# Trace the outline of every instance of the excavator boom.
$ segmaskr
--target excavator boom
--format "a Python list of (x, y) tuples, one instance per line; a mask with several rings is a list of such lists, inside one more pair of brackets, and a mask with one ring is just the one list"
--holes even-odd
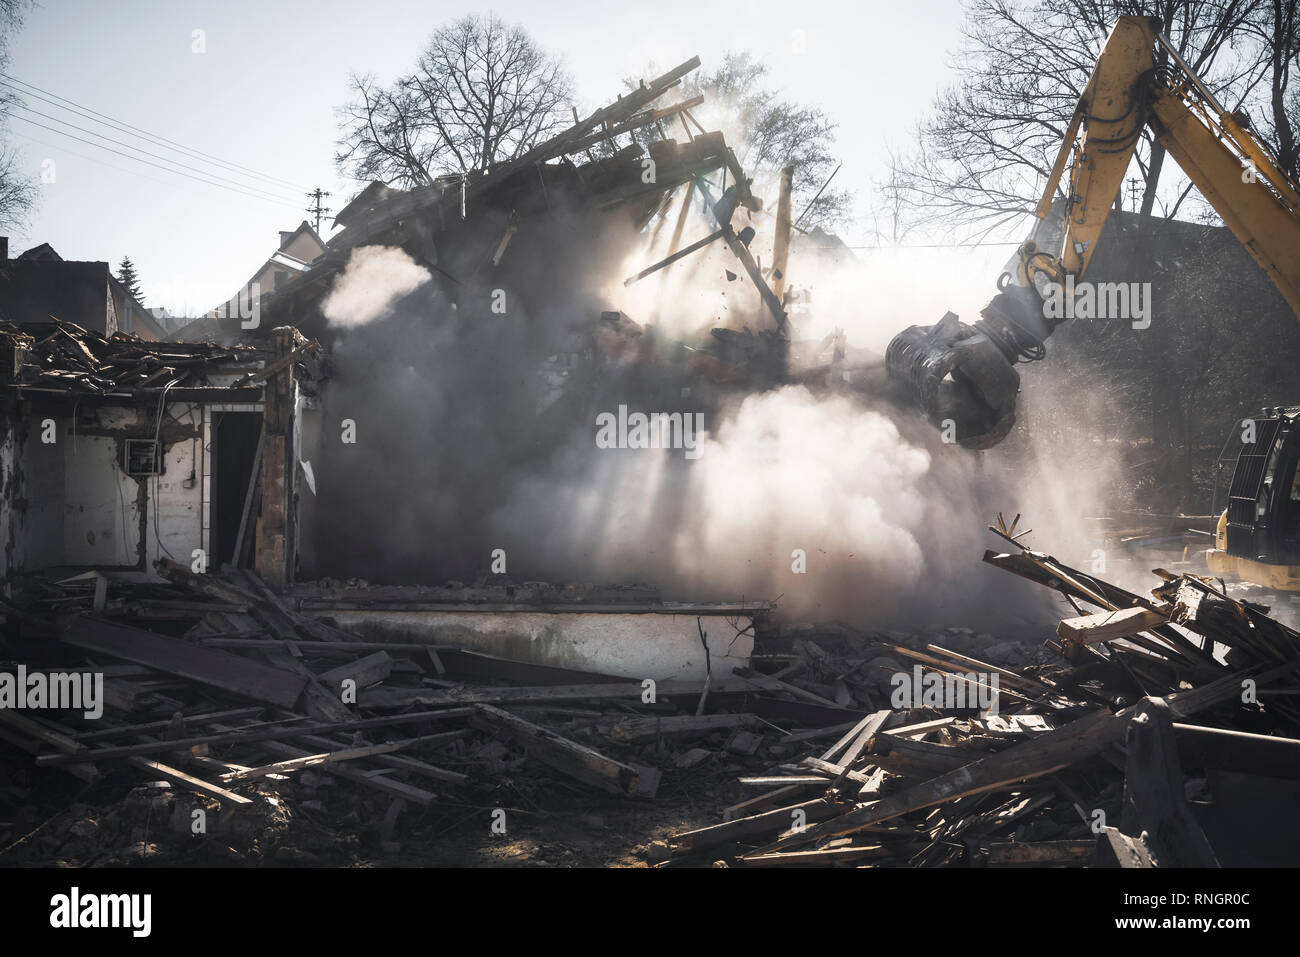
[(1019, 248), (1016, 274), (969, 325), (950, 312), (935, 326), (910, 326), (891, 341), (886, 354), (887, 371), (899, 394), (964, 447), (985, 448), (1000, 442), (1013, 425), (1019, 381), (1016, 365), (1045, 357), (1045, 341), (1061, 321), (1058, 311), (1044, 309), (1044, 298), (1053, 286), (1058, 294), (1084, 277), (1143, 130), (1147, 126), (1268, 275), (1300, 318), (1300, 193), (1243, 119), (1223, 109), (1150, 17), (1121, 16), (1106, 43), (1072, 117), (1035, 214), (1041, 222), (1049, 215), (1061, 180), (1069, 167), (1063, 236), (1060, 250), (1047, 251), (1028, 241)]

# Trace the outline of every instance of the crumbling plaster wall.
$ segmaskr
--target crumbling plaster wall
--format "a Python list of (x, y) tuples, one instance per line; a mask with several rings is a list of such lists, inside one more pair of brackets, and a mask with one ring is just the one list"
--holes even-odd
[[(65, 411), (40, 411), (20, 454), (27, 501), (22, 531), (23, 555), (11, 570), (30, 570), (51, 566), (149, 567), (156, 558), (165, 556), (190, 565), (193, 549), (204, 547), (205, 494), (202, 479), (207, 440), (199, 408), (183, 406), (165, 416), (161, 436), (164, 449), (162, 475), (130, 477), (123, 469), (125, 438), (152, 438), (156, 420), (155, 407), (80, 407), (72, 416)], [(43, 441), (42, 423), (54, 419), (54, 442)]]
[(0, 545), (4, 550), (3, 574), (5, 578), (23, 563), (25, 538), (23, 531), (26, 517), (25, 478), (21, 460), (24, 426), (18, 411), (20, 402), (7, 396), (0, 410)]

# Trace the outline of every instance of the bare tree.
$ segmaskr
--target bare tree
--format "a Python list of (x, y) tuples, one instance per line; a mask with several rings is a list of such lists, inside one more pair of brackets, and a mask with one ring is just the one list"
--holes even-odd
[[(887, 199), (901, 202), (919, 222), (979, 235), (1022, 223), (1035, 204), (1063, 138), (1068, 122), (1112, 26), (1120, 15), (1156, 15), (1172, 44), (1229, 108), (1242, 109), (1255, 102), (1269, 72), (1265, 47), (1258, 39), (1263, 28), (1262, 8), (1274, 2), (1287, 7), (1289, 0), (968, 0), (963, 46), (955, 61), (963, 79), (939, 95), (932, 111), (918, 127), (915, 148), (895, 159), (882, 192)], [(1188, 199), (1193, 207), (1200, 203), (1185, 178), (1163, 178), (1165, 151), (1146, 129), (1135, 153), (1143, 214), (1175, 215)], [(1157, 66), (1164, 66), (1167, 54), (1161, 49)], [(1280, 78), (1285, 102), (1286, 71)]]
[(572, 82), (559, 60), (546, 54), (521, 27), (506, 24), (493, 14), (461, 18), (434, 32), (414, 69), (386, 88), (371, 75), (351, 77), (355, 100), (338, 110), (341, 132), (335, 160), (341, 170), (360, 180), (378, 180), (401, 187), (427, 185), (438, 175), (483, 170), (517, 156), (569, 124), (565, 110), (572, 97)]
[(1260, 49), (1258, 80), (1261, 90), (1263, 130), (1275, 147), (1279, 165), (1293, 180), (1300, 179), (1300, 145), (1297, 141), (1300, 128), (1300, 83), (1292, 84), (1293, 70), (1300, 73), (1300, 0), (1263, 0), (1246, 24), (1245, 32)]
[(806, 228), (835, 225), (850, 217), (852, 198), (850, 192), (829, 187), (814, 199), (836, 169), (837, 161), (834, 151), (835, 124), (823, 110), (786, 100), (764, 83), (769, 68), (747, 51), (727, 52), (716, 71), (695, 73), (682, 82), (685, 96), (703, 95), (706, 99), (699, 112), (711, 128), (721, 128), (741, 137), (733, 146), (745, 171), (774, 180), (782, 167), (794, 164), (793, 198), (796, 217), (812, 201), (802, 224)]
[[(19, 99), (10, 87), (0, 88), (0, 228), (9, 228), (23, 225), (35, 207), (39, 194), (34, 179), (24, 171), (17, 150), (10, 141), (8, 127), (5, 121), (9, 107)], [(0, 71), (7, 69), (10, 56), (8, 43), (21, 26), (30, 0), (0, 0)]]

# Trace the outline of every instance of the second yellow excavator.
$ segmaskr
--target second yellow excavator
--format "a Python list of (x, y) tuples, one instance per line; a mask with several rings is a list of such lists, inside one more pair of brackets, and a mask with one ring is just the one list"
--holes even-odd
[[(1143, 129), (1146, 125), (1267, 274), (1300, 318), (1300, 192), (1244, 117), (1224, 109), (1166, 37), (1154, 17), (1122, 16), (1109, 36), (1071, 120), (1035, 213), (1045, 221), (1067, 164), (1071, 166), (1061, 247), (1053, 253), (1028, 240), (1019, 248), (1014, 269), (976, 322), (967, 325), (950, 312), (935, 326), (911, 326), (892, 340), (885, 364), (894, 387), (964, 447), (987, 448), (1004, 438), (1014, 423), (1019, 380), (1016, 364), (1045, 357), (1045, 341), (1073, 308), (1060, 309), (1061, 295), (1098, 294), (1082, 282)], [(1300, 408), (1275, 408), (1256, 419), (1254, 442), (1242, 446), (1230, 488), (1228, 508), (1219, 519), (1216, 546), (1207, 555), (1211, 570), (1282, 590), (1300, 589)]]

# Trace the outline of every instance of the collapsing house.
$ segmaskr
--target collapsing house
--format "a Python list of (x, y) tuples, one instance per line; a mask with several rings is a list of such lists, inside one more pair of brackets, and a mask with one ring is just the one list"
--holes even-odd
[[(200, 567), (252, 557), (260, 533), (264, 551), (276, 550), (275, 509), (267, 508), (262, 523), (250, 511), (250, 484), (276, 481), (260, 470), (263, 445), (258, 436), (275, 429), (277, 356), (250, 347), (144, 341), (118, 332), (108, 337), (61, 318), (0, 328), (4, 352), (4, 438), (0, 456), (5, 477), (0, 524), (4, 531), (6, 576), (53, 567), (147, 572), (163, 556)], [(294, 380), (304, 393), (314, 390), (312, 349), (294, 354), (300, 368)]]
[[(124, 332), (126, 323), (87, 318), (84, 308), (30, 299), (12, 299), (5, 310), (8, 365), (5, 515), (9, 574), (51, 566), (147, 570), (159, 556), (188, 563), (197, 548), (212, 569), (228, 564), (255, 569), (273, 589), (281, 590), (298, 578), (298, 504), (316, 481), (306, 449), (318, 441), (320, 399), (327, 359), (315, 340), (330, 341), (320, 304), (355, 248), (376, 245), (398, 246), (432, 271), (448, 299), (466, 312), (475, 308), (471, 295), (505, 285), (524, 301), (568, 280), (563, 263), (521, 254), (528, 244), (547, 245), (578, 216), (596, 216), (605, 228), (633, 236), (678, 190), (720, 170), (726, 193), (718, 196), (718, 208), (757, 207), (747, 180), (721, 134), (690, 127), (699, 96), (664, 108), (650, 106), (699, 64), (698, 57), (647, 83), (511, 162), (404, 193), (374, 183), (338, 214), (343, 229), (314, 261), (259, 288), (261, 300), (232, 307), (224, 325), (206, 321), (203, 331), (224, 342), (145, 342)], [(684, 139), (659, 138), (643, 149), (633, 134), (680, 121)], [(736, 235), (725, 222), (718, 231), (752, 265), (746, 246), (754, 230)], [(767, 282), (753, 271), (775, 324), (785, 315)], [(637, 325), (614, 316), (591, 315), (593, 333)], [(526, 274), (512, 279), (507, 270), (516, 249)], [(538, 267), (555, 272), (553, 282), (535, 281)]]
[[(359, 857), (343, 839), (371, 820), (363, 860), (440, 848), (467, 808), (509, 808), (511, 842), (594, 807), (638, 840), (652, 836), (634, 801), (677, 800), (696, 825), (635, 849), (655, 866), (1226, 864), (1284, 860), (1266, 836), (1234, 841), (1229, 824), (1258, 795), (1294, 807), (1294, 780), (1256, 787), (1250, 777), (1293, 777), (1295, 740), (1240, 729), (1294, 733), (1298, 635), (1194, 575), (1170, 576), (1150, 600), (1026, 548), (1013, 523), (992, 529), (1020, 552), (984, 560), (1061, 593), (1077, 610), (1042, 651), (959, 627), (928, 635), (774, 621), (768, 601), (666, 602), (654, 587), (524, 582), (493, 573), (473, 582), (374, 584), (316, 574), (333, 552), (365, 562), (374, 555), (328, 498), (353, 478), (394, 529), (409, 522), (410, 504), (373, 492), (392, 462), (364, 447), (352, 474), (341, 471), (336, 430), (364, 396), (398, 391), (392, 349), (339, 351), (327, 298), (362, 246), (397, 247), (432, 275), (441, 321), (487, 317), (499, 291), (527, 320), (482, 340), (536, 336), (557, 396), (526, 391), (520, 403), (530, 440), (546, 441), (548, 419), (589, 419), (582, 403), (647, 390), (663, 410), (672, 400), (787, 381), (862, 388), (840, 333), (812, 345), (794, 341), (788, 318), (789, 172), (783, 178), (772, 261), (764, 271), (733, 214), (760, 206), (723, 136), (693, 127), (692, 101), (653, 106), (699, 63), (694, 59), (629, 93), (514, 161), (405, 192), (372, 184), (338, 215), (343, 229), (310, 263), (301, 259), (254, 302), (245, 295), (195, 329), (222, 343), (146, 341), (109, 324), (10, 301), (0, 327), (0, 538), (6, 550), (0, 618), (0, 857), (35, 863), (228, 862), (346, 863)], [(626, 278), (631, 284), (715, 242), (727, 246), (758, 295), (740, 321), (688, 346), (607, 309), (582, 280), (593, 262), (614, 262), (676, 193), (686, 192), (667, 257)], [(114, 808), (68, 807), (28, 834), (42, 773), (93, 784), (123, 766), (146, 782)], [(103, 694), (74, 708), (25, 693), (69, 669), (99, 678)], [(399, 327), (398, 350), (424, 357), (443, 347), (419, 315)], [(930, 688), (992, 690), (995, 696), (895, 700), (902, 678)], [(682, 246), (684, 212), (698, 192), (717, 228)], [(504, 391), (518, 366), (483, 378), (469, 353), (442, 366), (469, 365), (464, 384)], [(400, 428), (426, 445), (429, 410), (407, 396)], [(403, 473), (403, 495), (433, 497), (442, 490)], [(698, 794), (728, 794), (729, 806), (701, 817)], [(1277, 697), (1237, 705), (1244, 680)], [(478, 841), (496, 842), (485, 813), (470, 824)], [(305, 852), (291, 828), (301, 814), (314, 849)], [(383, 424), (383, 405), (360, 428)]]
[[(263, 807), (254, 791), (281, 773), (176, 751), (173, 740), (151, 746), (136, 737), (162, 715), (200, 734), (245, 735), (268, 719), (301, 717), (326, 736), (255, 733), (259, 753), (296, 760), (321, 747), (333, 750), (337, 733), (465, 719), (465, 708), (420, 716), (410, 708), (432, 687), (459, 697), (465, 679), (540, 687), (542, 700), (572, 700), (550, 688), (556, 683), (606, 684), (575, 699), (639, 700), (647, 680), (696, 699), (752, 686), (744, 674), (765, 602), (668, 604), (653, 587), (489, 583), (384, 589), (351, 583), (300, 581), (304, 546), (332, 516), (314, 503), (317, 485), (335, 481), (322, 462), (326, 402), (336, 370), (326, 352), (335, 332), (323, 320), (320, 304), (356, 247), (398, 246), (437, 276), (446, 299), (469, 314), (475, 293), (508, 285), (524, 307), (542, 312), (547, 291), (567, 281), (564, 257), (521, 256), (569, 234), (595, 256), (609, 235), (633, 237), (682, 184), (719, 171), (731, 183), (718, 201), (755, 204), (741, 170), (721, 134), (687, 130), (682, 140), (619, 147), (614, 139), (675, 118), (686, 126), (690, 101), (657, 110), (650, 105), (699, 63), (694, 60), (626, 95), (515, 161), (406, 193), (373, 186), (339, 215), (344, 228), (321, 255), (252, 300), (236, 296), (233, 316), (203, 325), (219, 342), (147, 341), (75, 308), (14, 299), (3, 312), (0, 416), (0, 535), (5, 545), (4, 635), (0, 636), (0, 738), (85, 782), (102, 777), (97, 762), (80, 759), (89, 746), (107, 763), (121, 759), (228, 813)], [(605, 757), (487, 705), (474, 714), (488, 736), (520, 744), (542, 761), (603, 791), (644, 798), (655, 795), (659, 771)], [(434, 804), (438, 788), (463, 784), (468, 776), (417, 759), (387, 733), (339, 761), (341, 774), (392, 800)], [(104, 714), (20, 712), (4, 696), (17, 675), (50, 674), (58, 664), (80, 667), (106, 681)], [(634, 326), (593, 311), (590, 335)], [(467, 736), (468, 728), (432, 736), (448, 745)], [(517, 259), (523, 272), (503, 279)]]

